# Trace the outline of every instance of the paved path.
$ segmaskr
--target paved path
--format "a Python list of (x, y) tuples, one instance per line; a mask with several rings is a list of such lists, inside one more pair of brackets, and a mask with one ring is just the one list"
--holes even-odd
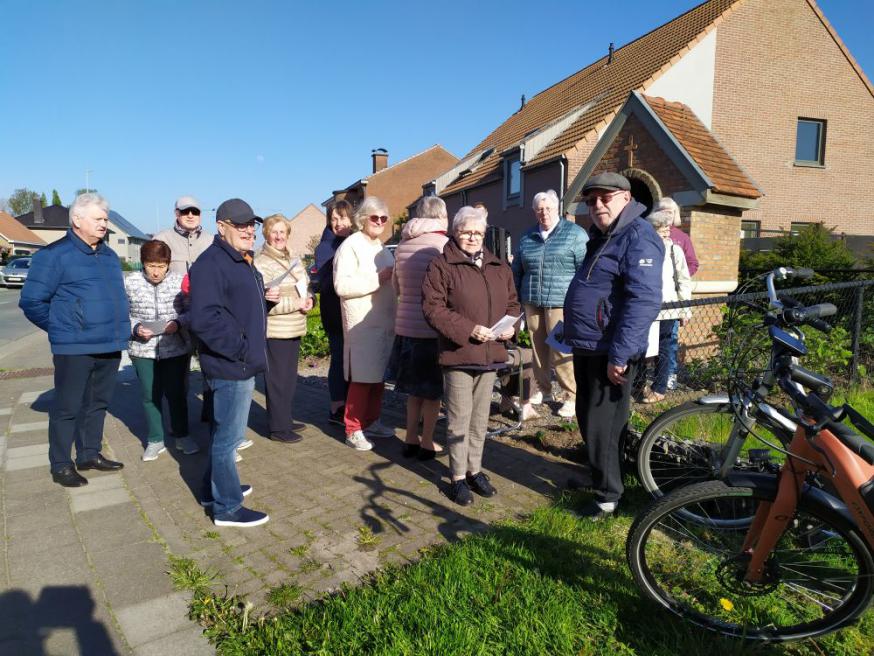
[[(0, 548), (0, 654), (200, 654), (213, 652), (197, 625), (187, 620), (187, 594), (174, 591), (167, 575), (169, 554), (192, 558), (232, 592), (246, 595), (262, 610), (269, 610), (266, 593), (283, 583), (299, 587), (303, 599), (315, 599), (345, 583), (355, 584), (379, 566), (416, 559), (423, 547), (485, 529), (491, 521), (531, 510), (568, 477), (567, 465), (513, 446), (511, 441), (488, 443), (484, 464), (500, 494), (461, 510), (443, 496), (448, 470), (445, 459), (422, 463), (401, 458), (401, 439), (378, 440), (372, 452), (357, 452), (343, 445), (342, 429), (325, 424), (327, 399), (321, 386), (300, 384), (296, 402), (296, 418), (308, 424), (302, 444), (280, 445), (265, 439), (266, 419), (263, 393), (256, 391), (247, 434), (256, 444), (242, 453), (241, 480), (255, 487), (246, 505), (269, 512), (272, 520), (261, 528), (215, 528), (196, 499), (204, 455), (183, 456), (171, 448), (156, 461), (143, 464), (141, 438), (146, 433), (137, 380), (130, 366), (122, 370), (105, 430), (106, 454), (126, 463), (121, 473), (84, 472), (91, 484), (71, 491), (51, 483), (47, 463), (47, 416), (53, 380), (48, 376), (0, 379), (0, 499), (4, 539)], [(192, 436), (203, 445), (207, 427), (198, 422), (200, 379), (196, 373), (191, 379)], [(34, 368), (50, 366), (45, 343), (22, 360)], [(400, 413), (387, 411), (382, 419), (395, 427), (403, 424)]]

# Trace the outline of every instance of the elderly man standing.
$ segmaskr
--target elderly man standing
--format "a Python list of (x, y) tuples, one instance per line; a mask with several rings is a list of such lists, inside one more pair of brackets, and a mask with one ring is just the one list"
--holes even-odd
[(534, 376), (540, 390), (532, 395), (530, 402), (535, 406), (551, 395), (553, 366), (564, 395), (563, 404), (557, 413), (563, 417), (573, 417), (575, 412), (576, 385), (574, 380), (572, 357), (552, 351), (546, 343), (547, 336), (563, 318), (563, 305), (568, 286), (584, 257), (588, 238), (585, 231), (574, 223), (558, 216), (559, 199), (554, 189), (535, 194), (532, 205), (538, 222), (522, 235), (512, 263), (515, 284), (532, 338)]
[(154, 239), (162, 241), (170, 246), (171, 252), (170, 272), (186, 274), (197, 259), (213, 242), (212, 235), (208, 232), (204, 231), (201, 224), (201, 207), (199, 201), (191, 196), (182, 196), (175, 202), (175, 222), (173, 226), (155, 235)]
[[(586, 256), (569, 286), (564, 305), (565, 326), (564, 342), (573, 347), (573, 366), (578, 389), (576, 413), (588, 454), (595, 500), (579, 514), (596, 521), (614, 513), (624, 489), (620, 467), (620, 448), (629, 417), (632, 382), (647, 345), (648, 331), (661, 306), (664, 245), (654, 229), (643, 217), (647, 207), (631, 198), (629, 180), (616, 173), (603, 173), (591, 177), (582, 189), (592, 222)], [(571, 488), (584, 484), (571, 480)]]
[[(103, 240), (108, 230), (108, 202), (98, 194), (88, 193), (77, 196), (70, 208), (70, 228), (66, 236), (34, 254), (27, 281), (22, 291), (19, 306), (30, 321), (47, 332), (53, 355), (55, 389), (49, 424), (49, 458), (53, 481), (65, 487), (83, 486), (89, 482), (76, 470), (114, 471), (123, 468), (122, 463), (109, 460), (100, 453), (106, 410), (111, 400), (122, 351), (126, 349), (130, 333), (128, 305), (119, 259), (115, 253)], [(76, 466), (72, 460), (72, 444), (76, 443)]]
[(243, 497), (251, 491), (251, 486), (240, 486), (235, 459), (235, 449), (244, 439), (256, 375), (266, 369), (266, 330), (267, 302), (273, 305), (279, 300), (279, 287), (275, 286), (265, 292), (263, 277), (253, 265), (253, 252), (256, 224), (262, 221), (243, 200), (234, 198), (221, 203), (216, 213), (218, 235), (190, 270), (191, 288), (190, 326), (201, 343), (200, 351), (201, 363), (207, 384), (214, 395), (214, 415), (211, 424), (209, 450), (203, 482), (201, 504), (212, 507), (214, 523), (218, 526), (253, 527), (269, 521), (268, 514), (243, 507)]

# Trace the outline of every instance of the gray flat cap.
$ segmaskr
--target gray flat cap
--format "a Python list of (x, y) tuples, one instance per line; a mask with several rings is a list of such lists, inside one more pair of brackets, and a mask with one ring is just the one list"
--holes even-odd
[(589, 178), (583, 187), (582, 192), (585, 196), (589, 191), (596, 189), (615, 191), (619, 190), (630, 191), (630, 184), (627, 178), (620, 174), (613, 172), (605, 172), (593, 176)]

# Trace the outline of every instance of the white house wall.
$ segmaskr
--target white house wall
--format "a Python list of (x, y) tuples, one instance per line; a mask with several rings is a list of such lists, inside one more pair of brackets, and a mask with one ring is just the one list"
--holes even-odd
[(643, 92), (647, 95), (683, 103), (692, 109), (701, 121), (708, 129), (712, 128), (717, 29), (714, 29), (667, 71)]

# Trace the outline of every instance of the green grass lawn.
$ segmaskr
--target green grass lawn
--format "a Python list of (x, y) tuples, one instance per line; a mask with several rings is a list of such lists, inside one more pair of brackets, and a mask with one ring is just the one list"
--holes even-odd
[[(252, 621), (236, 599), (214, 594), (201, 577), (180, 567), (182, 585), (196, 589), (191, 615), (205, 624), (221, 655), (285, 654), (514, 655), (648, 655), (797, 654), (849, 656), (874, 653), (874, 611), (869, 610), (860, 623), (824, 638), (778, 646), (750, 646), (701, 630), (676, 618), (640, 597), (625, 562), (625, 540), (634, 515), (647, 501), (639, 488), (632, 487), (625, 497), (620, 518), (594, 525), (577, 519), (567, 511), (587, 497), (567, 494), (524, 520), (499, 523), (485, 533), (430, 550), (418, 563), (377, 573), (366, 584), (291, 610), (277, 610)], [(850, 401), (864, 412), (874, 410), (872, 393), (852, 394)], [(275, 606), (287, 609), (297, 597), (295, 590)]]

